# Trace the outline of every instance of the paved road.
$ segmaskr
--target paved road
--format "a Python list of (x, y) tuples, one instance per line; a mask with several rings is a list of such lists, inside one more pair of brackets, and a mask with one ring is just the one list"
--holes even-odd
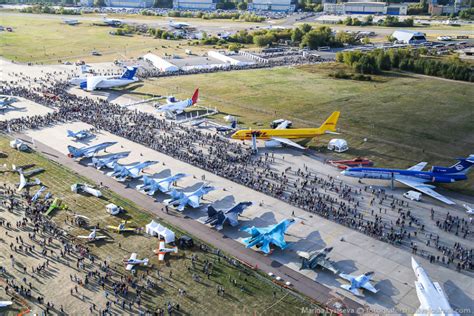
[[(78, 163), (64, 155), (58, 151), (42, 143), (35, 141), (36, 150), (52, 160), (57, 162), (90, 179), (97, 183), (101, 182), (116, 193), (129, 199), (147, 211), (176, 226), (205, 242), (212, 245), (253, 266), (258, 266), (258, 268), (266, 273), (270, 272), (292, 283), (297, 291), (313, 299), (330, 307), (337, 301), (342, 303), (348, 310), (353, 311), (360, 310), (363, 306), (347, 297), (338, 295), (329, 288), (321, 284), (316, 282), (268, 257), (262, 255), (253, 250), (244, 248), (240, 243), (230, 238), (227, 238), (220, 233), (201, 224), (190, 218), (184, 217), (180, 214), (168, 214), (160, 210), (164, 206), (156, 202), (150, 197), (130, 188), (126, 188), (120, 183), (93, 168), (87, 167)], [(16, 137), (26, 140), (31, 138), (27, 136), (19, 133)]]

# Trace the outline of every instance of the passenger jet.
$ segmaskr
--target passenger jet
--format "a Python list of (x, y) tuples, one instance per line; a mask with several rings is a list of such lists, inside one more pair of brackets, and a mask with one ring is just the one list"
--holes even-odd
[(163, 112), (167, 112), (171, 113), (180, 114), (187, 108), (192, 106), (197, 103), (199, 95), (199, 89), (196, 89), (192, 97), (189, 99), (184, 100), (175, 102), (173, 101), (173, 97), (167, 99), (167, 104), (158, 107), (158, 111)]

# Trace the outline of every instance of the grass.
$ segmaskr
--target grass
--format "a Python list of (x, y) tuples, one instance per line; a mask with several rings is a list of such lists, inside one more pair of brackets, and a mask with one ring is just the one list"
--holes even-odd
[[(93, 26), (92, 22), (84, 21), (80, 24), (75, 26), (66, 25), (60, 19), (47, 19), (32, 15), (25, 14), (21, 16), (9, 16), (5, 15), (0, 17), (0, 25), (12, 27), (14, 32), (2, 32), (0, 39), (0, 56), (17, 62), (56, 63), (60, 60), (74, 62), (79, 59), (89, 62), (98, 62), (111, 61), (115, 59), (136, 58), (148, 52), (152, 52), (160, 56), (176, 54), (184, 54), (185, 49), (190, 49), (197, 54), (207, 51), (210, 47), (200, 46), (189, 46), (186, 39), (178, 41), (157, 39), (138, 35), (130, 36), (116, 36), (108, 34), (115, 29), (110, 27), (100, 26)], [(99, 51), (103, 56), (90, 56), (93, 50)]]
[[(223, 260), (217, 261), (217, 256), (197, 249), (182, 251), (178, 255), (170, 257), (166, 264), (159, 263), (156, 256), (152, 255), (152, 251), (157, 245), (157, 239), (136, 235), (123, 235), (101, 231), (100, 234), (109, 234), (114, 242), (89, 245), (93, 253), (103, 260), (107, 260), (115, 264), (118, 271), (124, 271), (122, 261), (133, 251), (138, 253), (140, 258), (146, 256), (151, 260), (150, 277), (156, 278), (154, 271), (158, 268), (165, 280), (166, 285), (160, 285), (158, 292), (144, 294), (144, 303), (151, 308), (164, 305), (168, 301), (179, 302), (182, 311), (194, 315), (219, 315), (225, 312), (234, 315), (265, 314), (280, 315), (294, 314), (300, 311), (302, 307), (311, 307), (310, 301), (290, 295), (285, 296), (287, 292), (281, 291), (268, 281), (261, 281), (264, 277), (249, 269), (235, 267)], [(10, 148), (6, 137), (0, 137), (0, 150), (9, 154), (8, 158), (0, 158), (0, 164), (17, 165), (34, 164), (47, 170), (38, 177), (54, 196), (62, 198), (71, 211), (55, 211), (52, 215), (53, 220), (72, 235), (87, 234), (86, 230), (64, 224), (67, 214), (72, 215), (72, 211), (91, 218), (91, 226), (100, 223), (101, 228), (108, 224), (118, 224), (121, 219), (108, 215), (105, 211), (105, 205), (111, 202), (123, 207), (126, 211), (126, 216), (131, 218), (133, 225), (142, 227), (154, 217), (150, 214), (139, 209), (134, 203), (107, 190), (101, 190), (105, 198), (88, 197), (72, 193), (69, 186), (76, 182), (88, 182), (86, 179), (36, 153), (21, 153)], [(205, 259), (213, 262), (215, 267), (210, 281), (202, 273), (202, 263)], [(18, 183), (18, 175), (5, 172), (2, 176), (2, 182)], [(191, 267), (191, 254), (197, 254), (199, 258), (196, 268), (188, 272), (187, 267)], [(225, 287), (226, 295), (222, 298), (216, 295), (216, 286), (219, 284)], [(236, 279), (238, 283), (244, 287), (244, 291), (230, 284), (229, 278)], [(199, 283), (192, 281), (191, 273), (198, 273), (203, 281)], [(178, 287), (184, 289), (189, 293), (186, 297), (178, 297)], [(179, 236), (185, 233), (175, 227), (165, 224)], [(172, 283), (167, 277), (172, 269), (173, 277)], [(273, 291), (277, 291), (277, 298), (273, 298)], [(120, 250), (117, 243), (121, 243)], [(38, 186), (31, 190), (36, 191)]]
[[(180, 97), (189, 97), (196, 87), (200, 87), (200, 95), (205, 104), (219, 109), (224, 115), (228, 113), (239, 117), (240, 126), (268, 126), (270, 121), (280, 118), (292, 119), (296, 127), (318, 126), (335, 110), (341, 111), (341, 117), (338, 125), (343, 137), (348, 140), (351, 149), (339, 157), (366, 156), (374, 160), (380, 167), (408, 167), (419, 161), (441, 164), (452, 164), (455, 157), (462, 157), (472, 153), (474, 145), (474, 114), (472, 103), (474, 92), (471, 84), (394, 72), (381, 76), (375, 76), (372, 82), (333, 79), (328, 75), (344, 65), (332, 64), (240, 71), (154, 79), (146, 81), (144, 85), (137, 88), (136, 93), (166, 94), (171, 92)], [(445, 186), (473, 194), (473, 180)], [(333, 136), (328, 135), (315, 140), (310, 144), (320, 151)]]

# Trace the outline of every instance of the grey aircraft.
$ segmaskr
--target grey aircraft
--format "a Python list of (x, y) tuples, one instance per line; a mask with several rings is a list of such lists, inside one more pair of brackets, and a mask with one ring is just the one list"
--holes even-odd
[(300, 270), (304, 269), (308, 269), (315, 270), (319, 266), (332, 272), (337, 275), (338, 271), (336, 267), (335, 269), (334, 262), (327, 257), (328, 253), (332, 251), (333, 247), (329, 247), (318, 251), (306, 252), (301, 251), (297, 251), (297, 253), (302, 259), (302, 264)]

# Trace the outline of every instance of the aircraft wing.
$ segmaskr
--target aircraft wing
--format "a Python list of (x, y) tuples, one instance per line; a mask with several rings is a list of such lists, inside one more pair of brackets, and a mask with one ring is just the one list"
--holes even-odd
[(89, 236), (85, 236), (81, 235), (82, 236), (77, 236), (77, 238), (82, 239), (89, 239)]
[(320, 259), (318, 263), (320, 266), (336, 274), (338, 273), (338, 271), (335, 267), (333, 263), (331, 261), (324, 258), (322, 259)]
[(369, 281), (367, 282), (361, 286), (363, 288), (373, 293), (377, 293), (378, 291)]
[(420, 171), (424, 169), (427, 164), (427, 162), (421, 162), (417, 164), (407, 169), (407, 170), (414, 171)]
[(23, 174), (21, 172), (20, 175), (20, 181), (19, 186), (17, 190), (17, 191), (21, 191), (26, 185), (27, 183), (25, 178)]
[(95, 238), (96, 240), (105, 239), (108, 237), (106, 236), (96, 236)]
[(134, 265), (130, 264), (129, 263), (126, 267), (126, 270), (129, 271), (133, 269)]
[(91, 91), (95, 90), (96, 88), (104, 79), (100, 77), (87, 77), (87, 83), (86, 90)]
[[(230, 225), (234, 227), (238, 225), (238, 213), (228, 213), (226, 217), (229, 222)], [(222, 216), (226, 216), (224, 215), (222, 214)]]
[(304, 251), (296, 251), (297, 255), (302, 258), (309, 259), (310, 255), (308, 252)]
[(130, 260), (135, 260), (137, 257), (137, 253), (132, 253), (129, 259)]
[(429, 196), (449, 205), (453, 205), (457, 203), (449, 199), (433, 190), (433, 186), (425, 184), (422, 182), (415, 181), (407, 179), (402, 179), (396, 178), (397, 181), (415, 189)]
[(340, 277), (351, 282), (353, 282), (351, 281), (355, 278), (353, 276), (346, 274), (340, 273), (342, 274), (339, 274)]
[(306, 148), (298, 144), (297, 143), (285, 138), (275, 137), (271, 137), (271, 140), (273, 140), (289, 146), (295, 147), (299, 149), (306, 149)]
[(158, 255), (158, 259), (159, 261), (163, 261), (165, 256), (165, 253), (164, 252), (160, 252)]
[(200, 201), (200, 197), (196, 195), (192, 195), (194, 196), (189, 197), (188, 202), (188, 204), (194, 208), (198, 208), (200, 206), (199, 199)]

